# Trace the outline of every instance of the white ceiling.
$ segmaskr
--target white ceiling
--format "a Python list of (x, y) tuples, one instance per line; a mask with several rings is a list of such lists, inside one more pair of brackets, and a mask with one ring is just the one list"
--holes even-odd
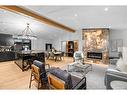
[[(108, 27), (112, 29), (127, 29), (127, 6), (41, 6), (37, 5), (39, 6), (22, 6), (36, 12), (42, 15), (52, 19), (68, 26), (77, 30), (81, 30), (82, 28), (95, 27)], [(26, 26), (26, 23), (30, 23), (30, 26), (33, 32), (37, 34), (40, 37), (42, 37), (46, 39), (52, 39), (56, 38), (61, 35), (62, 37), (65, 32), (63, 30), (52, 27), (50, 27), (35, 20), (28, 17), (26, 17), (10, 12), (0, 9), (0, 32), (4, 32), (13, 34), (17, 34), (21, 33)], [(108, 7), (108, 11), (104, 11), (104, 8)]]

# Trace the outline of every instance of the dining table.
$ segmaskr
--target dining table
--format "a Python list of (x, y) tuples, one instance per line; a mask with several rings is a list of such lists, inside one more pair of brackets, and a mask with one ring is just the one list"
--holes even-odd
[(55, 61), (59, 60), (63, 60), (61, 59), (62, 55), (62, 52), (61, 51), (57, 51), (55, 52), (54, 53)]

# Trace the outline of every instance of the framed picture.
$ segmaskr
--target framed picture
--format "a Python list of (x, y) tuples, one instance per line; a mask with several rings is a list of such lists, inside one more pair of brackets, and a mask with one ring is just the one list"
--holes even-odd
[(117, 40), (111, 40), (111, 50), (112, 52), (116, 52), (117, 50)]

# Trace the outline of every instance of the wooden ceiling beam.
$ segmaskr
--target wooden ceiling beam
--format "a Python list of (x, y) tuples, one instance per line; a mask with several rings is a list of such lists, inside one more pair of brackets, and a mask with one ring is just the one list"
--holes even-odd
[(29, 16), (41, 22), (49, 25), (52, 26), (65, 30), (71, 32), (75, 32), (75, 30), (69, 27), (59, 23), (44, 16), (38, 14), (28, 9), (22, 7), (16, 6), (11, 6), (1, 5), (0, 8), (10, 11), (16, 13), (24, 15)]

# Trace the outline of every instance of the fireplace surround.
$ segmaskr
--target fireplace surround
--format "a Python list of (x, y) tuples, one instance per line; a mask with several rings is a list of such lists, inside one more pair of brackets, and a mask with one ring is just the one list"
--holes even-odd
[(83, 29), (82, 32), (83, 48), (83, 49), (85, 56), (85, 61), (90, 61), (90, 62), (94, 61), (95, 62), (96, 60), (101, 62), (102, 63), (106, 63), (107, 65), (108, 61), (108, 58), (109, 54), (108, 56), (109, 46), (109, 29), (107, 28), (86, 28), (88, 29)]

